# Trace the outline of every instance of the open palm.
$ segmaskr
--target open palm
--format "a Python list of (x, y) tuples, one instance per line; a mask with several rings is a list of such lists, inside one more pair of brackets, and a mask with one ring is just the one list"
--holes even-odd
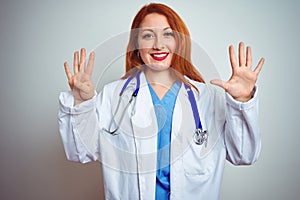
[(74, 98), (74, 103), (75, 105), (87, 100), (91, 99), (94, 95), (94, 88), (91, 76), (92, 75), (94, 60), (94, 52), (91, 53), (89, 57), (88, 63), (86, 66), (86, 50), (82, 47), (80, 54), (80, 61), (79, 58), (79, 52), (75, 52), (74, 55), (74, 59), (73, 63), (74, 69), (74, 75), (71, 73), (67, 62), (64, 63), (64, 66), (66, 74), (68, 79), (69, 85), (72, 91)]
[(235, 99), (238, 101), (245, 102), (252, 98), (252, 93), (260, 71), (261, 71), (264, 62), (264, 58), (261, 58), (258, 64), (254, 70), (252, 70), (252, 57), (251, 48), (249, 47), (246, 48), (246, 56), (244, 50), (244, 44), (242, 41), (239, 45), (238, 54), (239, 61), (238, 63), (235, 55), (234, 48), (232, 45), (229, 48), (229, 54), (232, 70), (232, 74), (230, 78), (227, 82), (222, 80), (212, 80), (211, 83), (219, 86), (223, 88), (227, 92)]

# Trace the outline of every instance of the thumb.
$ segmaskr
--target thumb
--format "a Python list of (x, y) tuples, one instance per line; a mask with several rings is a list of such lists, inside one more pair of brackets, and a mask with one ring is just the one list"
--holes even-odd
[(214, 79), (209, 82), (212, 84), (218, 86), (224, 89), (225, 90), (227, 90), (227, 85), (225, 81), (218, 79)]

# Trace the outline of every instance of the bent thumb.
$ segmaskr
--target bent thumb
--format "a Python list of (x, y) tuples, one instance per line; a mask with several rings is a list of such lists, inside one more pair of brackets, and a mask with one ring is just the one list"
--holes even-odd
[(216, 85), (224, 89), (225, 90), (227, 90), (226, 84), (227, 83), (222, 80), (218, 79), (214, 79), (210, 81), (211, 84)]

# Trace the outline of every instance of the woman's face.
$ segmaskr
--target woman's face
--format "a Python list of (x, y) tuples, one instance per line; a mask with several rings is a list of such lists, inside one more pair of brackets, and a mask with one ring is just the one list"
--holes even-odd
[(144, 63), (151, 69), (157, 71), (162, 71), (169, 68), (171, 65), (172, 58), (176, 47), (176, 43), (173, 30), (171, 28), (165, 16), (160, 14), (153, 13), (146, 15), (146, 16), (141, 23), (139, 28), (138, 41), (139, 54)]

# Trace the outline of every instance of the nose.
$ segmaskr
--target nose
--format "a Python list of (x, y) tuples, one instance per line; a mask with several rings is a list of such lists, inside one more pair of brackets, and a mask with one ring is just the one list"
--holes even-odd
[(154, 50), (160, 50), (164, 49), (164, 45), (165, 47), (163, 39), (161, 36), (157, 36), (155, 39), (155, 41), (153, 47)]

